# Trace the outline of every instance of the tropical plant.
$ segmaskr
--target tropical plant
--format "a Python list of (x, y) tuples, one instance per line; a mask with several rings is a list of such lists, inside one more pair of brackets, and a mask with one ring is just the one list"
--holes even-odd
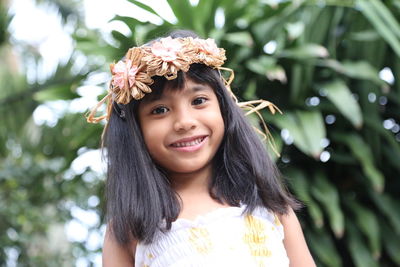
[[(29, 248), (28, 243), (48, 236), (51, 220), (62, 223), (73, 218), (67, 203), (89, 210), (88, 197), (100, 193), (102, 180), (90, 178), (94, 175), (89, 169), (78, 173), (70, 173), (70, 165), (80, 152), (97, 147), (102, 125), (85, 125), (81, 114), (67, 112), (60, 117), (55, 125), (39, 127), (32, 122), (32, 111), (41, 104), (57, 99), (69, 101), (78, 97), (75, 88), (90, 81), (90, 77), (106, 71), (105, 62), (120, 59), (129, 47), (142, 44), (173, 29), (179, 28), (192, 29), (204, 37), (214, 38), (226, 51), (228, 60), (226, 65), (235, 70), (234, 92), (243, 100), (263, 98), (276, 103), (285, 114), (272, 116), (268, 112), (263, 113), (282, 157), (275, 159), (288, 181), (289, 188), (306, 206), (299, 213), (309, 246), (319, 266), (400, 266), (400, 199), (398, 195), (400, 188), (400, 131), (400, 82), (400, 27), (397, 19), (400, 15), (400, 3), (395, 0), (380, 1), (376, 0), (319, 1), (229, 0), (167, 1), (177, 20), (173, 22), (165, 20), (155, 7), (142, 1), (128, 0), (134, 5), (160, 18), (161, 24), (157, 25), (124, 16), (117, 16), (112, 20), (123, 22), (130, 30), (130, 34), (112, 31), (113, 42), (105, 41), (102, 36), (79, 25), (73, 37), (76, 41), (77, 55), (85, 55), (88, 67), (73, 75), (74, 58), (44, 84), (27, 84), (22, 73), (16, 82), (2, 77), (13, 77), (3, 67), (0, 71), (2, 88), (10, 88), (0, 92), (0, 108), (6, 119), (0, 128), (1, 143), (0, 200), (0, 232), (1, 248), (16, 248), (19, 254), (19, 262), (28, 264), (35, 254), (33, 265), (46, 265), (43, 254)], [(79, 248), (68, 252), (71, 258), (88, 257), (84, 241), (75, 243)], [(0, 264), (5, 263), (5, 249), (0, 251)], [(27, 95), (36, 85), (42, 90)], [(68, 262), (64, 259), (54, 258), (52, 262)]]
[[(12, 18), (5, 1), (0, 1), (0, 114), (2, 115), (0, 129), (0, 266), (73, 266), (76, 259), (82, 257), (88, 257), (96, 251), (89, 251), (84, 246), (85, 242), (69, 243), (64, 232), (65, 223), (74, 219), (73, 213), (81, 209), (100, 210), (100, 205), (96, 199), (102, 187), (102, 178), (88, 168), (76, 173), (71, 166), (76, 157), (90, 148), (98, 148), (98, 141), (93, 139), (94, 144), (86, 139), (93, 131), (100, 135), (93, 127), (84, 133), (80, 131), (87, 126), (81, 113), (68, 112), (68, 107), (72, 100), (80, 97), (75, 91), (97, 66), (77, 67), (77, 54), (72, 54), (70, 59), (63, 63), (59, 63), (54, 72), (46, 77), (40, 71), (43, 60), (38, 48), (26, 43), (13, 39), (13, 32), (9, 29)], [(69, 25), (78, 28), (82, 26), (75, 4), (70, 1), (64, 1), (61, 7), (47, 0), (46, 5), (51, 7), (54, 11), (59, 10), (65, 22), (69, 21)], [(37, 108), (48, 109), (52, 117), (52, 122), (37, 124), (32, 117)], [(100, 222), (90, 225), (94, 229), (99, 228)], [(63, 109), (57, 111), (60, 104)]]

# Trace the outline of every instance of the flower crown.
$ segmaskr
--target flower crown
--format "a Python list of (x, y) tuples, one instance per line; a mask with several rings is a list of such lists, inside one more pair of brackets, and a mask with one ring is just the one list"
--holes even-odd
[[(110, 65), (112, 77), (107, 95), (92, 109), (86, 117), (88, 122), (92, 123), (96, 123), (104, 119), (108, 120), (113, 110), (113, 102), (120, 104), (127, 104), (133, 100), (140, 100), (147, 94), (152, 92), (150, 86), (154, 82), (152, 77), (157, 76), (162, 76), (169, 80), (176, 79), (179, 71), (187, 72), (193, 63), (200, 63), (219, 70), (230, 71), (230, 76), (227, 81), (221, 74), (221, 78), (224, 82), (225, 86), (238, 106), (247, 111), (246, 115), (256, 113), (262, 123), (265, 132), (255, 129), (271, 143), (273, 140), (259, 111), (267, 106), (273, 115), (276, 110), (282, 113), (275, 105), (268, 101), (264, 100), (256, 100), (244, 102), (239, 102), (236, 97), (230, 89), (230, 85), (234, 77), (233, 69), (221, 67), (226, 59), (225, 50), (218, 47), (212, 38), (204, 39), (188, 37), (180, 38), (165, 37), (143, 46), (130, 48), (123, 59)], [(107, 114), (99, 117), (95, 117), (97, 109), (108, 100), (107, 110)], [(274, 144), (270, 146), (275, 150)]]
[(220, 67), (226, 59), (224, 49), (218, 48), (213, 39), (202, 39), (189, 37), (185, 38), (175, 38), (167, 37), (154, 42), (148, 46), (136, 47), (129, 49), (125, 57), (125, 61), (121, 60), (117, 63), (110, 66), (112, 75), (110, 90), (114, 93), (114, 101), (121, 104), (127, 104), (133, 99), (139, 100), (144, 97), (145, 93), (151, 93), (150, 85), (154, 82), (151, 77), (156, 76), (163, 76), (169, 80), (175, 79), (179, 70), (187, 72), (191, 64), (196, 63), (201, 63), (214, 68)]
[[(188, 37), (182, 38), (177, 38), (165, 37), (143, 46), (130, 48), (123, 59), (110, 65), (112, 76), (109, 88), (109, 92), (92, 110), (87, 116), (87, 122), (96, 123), (104, 119), (109, 118), (111, 111), (111, 103), (115, 102), (119, 104), (127, 104), (134, 99), (138, 100), (144, 97), (146, 93), (152, 93), (150, 86), (154, 82), (152, 76), (163, 76), (170, 81), (176, 78), (179, 71), (187, 72), (193, 63), (200, 63), (213, 68), (226, 69), (221, 67), (226, 59), (224, 49), (218, 48), (214, 40), (210, 38), (204, 39)], [(107, 100), (109, 101), (107, 114), (99, 117), (95, 117), (96, 110)], [(233, 72), (231, 72), (232, 78), (225, 82), (227, 86), (233, 79)]]

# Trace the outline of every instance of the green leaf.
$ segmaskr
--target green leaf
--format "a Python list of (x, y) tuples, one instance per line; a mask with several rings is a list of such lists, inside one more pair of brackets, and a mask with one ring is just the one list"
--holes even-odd
[(248, 100), (254, 99), (258, 98), (256, 94), (256, 88), (257, 90), (256, 82), (255, 80), (251, 80), (247, 85), (247, 87), (244, 93), (244, 98)]
[(351, 256), (355, 265), (358, 267), (378, 267), (377, 263), (373, 258), (370, 252), (366, 246), (359, 232), (356, 227), (355, 227), (351, 221), (346, 221), (347, 228), (348, 244)]
[(159, 14), (155, 11), (154, 10), (154, 9), (147, 5), (139, 1), (135, 0), (128, 0), (128, 1), (141, 8), (154, 15), (156, 15), (156, 16), (161, 18)]
[(372, 252), (374, 259), (378, 259), (380, 257), (381, 253), (380, 230), (380, 226), (377, 218), (371, 210), (364, 207), (359, 204), (352, 199), (348, 198), (346, 202), (351, 209), (355, 215), (356, 221), (355, 221), (358, 227), (363, 234), (367, 237), (369, 242), (369, 246)]
[(400, 248), (400, 235), (398, 234), (393, 234), (393, 231), (383, 222), (382, 224), (381, 222), (383, 237), (383, 244), (387, 252), (390, 257), (396, 264), (400, 266), (400, 252), (399, 254)]
[[(371, 0), (365, 1), (367, 0), (357, 0), (357, 6), (359, 6), (361, 11), (364, 15), (370, 22), (374, 26), (377, 31), (382, 37), (392, 48), (396, 54), (400, 57), (400, 43), (399, 36), (395, 37), (399, 31), (398, 27), (398, 23), (393, 23), (394, 31), (392, 30), (391, 22), (396, 21), (389, 11), (386, 8), (383, 4), (379, 4), (376, 0), (373, 5)], [(388, 19), (385, 18), (388, 17)]]
[(270, 80), (272, 81), (274, 80), (278, 80), (282, 83), (286, 83), (287, 79), (285, 71), (282, 66), (276, 64), (276, 59), (272, 57), (264, 55), (263, 55), (256, 59), (251, 59), (247, 61), (246, 66), (247, 68), (256, 73), (265, 76)]
[(377, 192), (382, 192), (384, 187), (384, 177), (380, 171), (374, 166), (374, 162), (372, 152), (370, 148), (367, 143), (365, 143), (363, 139), (359, 136), (355, 134), (334, 134), (333, 137), (339, 140), (344, 143), (348, 146), (355, 157), (357, 158), (361, 165), (364, 173), (369, 180), (373, 187)]
[(126, 24), (132, 32), (132, 33), (135, 32), (136, 26), (143, 24), (142, 22), (136, 19), (131, 17), (115, 15), (110, 21), (120, 21)]
[(299, 103), (303, 104), (304, 102), (304, 98), (299, 96), (304, 93), (304, 86), (302, 82), (303, 80), (303, 76), (304, 68), (301, 63), (295, 62), (296, 63), (292, 64), (291, 70), (291, 74), (290, 81), (291, 79), (290, 86), (290, 102), (293, 103)]
[(220, 3), (216, 3), (216, 1), (214, 0), (199, 0), (199, 2), (195, 10), (198, 11), (197, 14), (196, 18), (194, 21), (194, 25), (196, 30), (201, 36), (205, 36), (210, 33), (210, 32), (213, 28), (214, 22), (210, 23), (210, 18), (213, 18), (217, 7)]
[(79, 95), (71, 90), (71, 85), (69, 84), (60, 84), (48, 88), (48, 89), (41, 91), (38, 92), (33, 95), (34, 99), (41, 102), (56, 100), (69, 100), (74, 99), (80, 97)]
[(254, 44), (252, 37), (249, 32), (245, 31), (241, 31), (243, 32), (239, 32), (229, 33), (224, 36), (224, 39), (234, 44), (236, 44), (242, 46), (252, 47)]
[(400, 164), (398, 164), (398, 160), (400, 157), (400, 145), (398, 141), (397, 142), (392, 133), (383, 127), (382, 128), (382, 123), (381, 119), (378, 119), (372, 116), (368, 116), (364, 118), (365, 122), (365, 126), (368, 126), (369, 130), (377, 133), (388, 143), (382, 145), (382, 151), (387, 161), (386, 163), (394, 167), (400, 172)]
[(251, 26), (252, 31), (255, 35), (258, 40), (264, 40), (267, 35), (274, 31), (281, 30), (290, 19), (295, 13), (301, 11), (301, 6), (305, 4), (302, 2), (298, 2), (294, 3), (291, 3), (287, 5), (280, 5), (276, 15), (260, 21)]
[(317, 111), (297, 111), (296, 114), (301, 128), (303, 133), (304, 139), (303, 138), (304, 144), (308, 146), (308, 150), (314, 158), (318, 158), (323, 149), (321, 146), (321, 140), (326, 138), (325, 124), (322, 117), (321, 113)]
[(132, 42), (131, 38), (129, 38), (120, 32), (118, 31), (113, 30), (111, 33), (115, 40), (119, 41), (122, 45), (126, 45), (130, 46), (132, 43)]
[(326, 230), (322, 228), (322, 229), (315, 231), (309, 231), (305, 232), (308, 237), (307, 241), (309, 244), (312, 251), (324, 265), (322, 266), (333, 267), (339, 267), (343, 266), (342, 263), (341, 258), (330, 235)]
[(379, 76), (378, 72), (372, 65), (365, 61), (360, 61), (356, 62), (350, 61), (343, 61), (342, 63), (342, 67), (343, 73), (350, 77), (355, 78), (370, 80), (374, 82), (379, 85), (385, 85), (384, 81), (381, 80)]
[(379, 39), (379, 36), (376, 31), (372, 30), (364, 30), (366, 31), (356, 32), (350, 33), (350, 35), (349, 37), (353, 40), (355, 40), (361, 42), (371, 42), (375, 41)]
[(342, 237), (344, 232), (344, 218), (343, 213), (341, 207), (340, 209), (339, 195), (334, 185), (329, 182), (325, 175), (321, 173), (316, 173), (313, 185), (311, 189), (312, 194), (322, 205), (328, 216), (331, 227), (336, 237)]
[(329, 56), (328, 50), (323, 46), (318, 44), (308, 43), (309, 44), (304, 44), (294, 48), (284, 50), (277, 54), (278, 57), (290, 58), (298, 60), (304, 60), (318, 58), (324, 58)]
[(305, 204), (309, 213), (312, 218), (314, 223), (317, 228), (321, 228), (324, 224), (323, 214), (320, 208), (311, 196), (310, 191), (311, 186), (310, 182), (302, 171), (294, 169), (289, 169), (291, 170), (285, 172), (285, 176), (289, 177), (290, 188), (294, 191), (296, 196)]
[(398, 160), (400, 157), (400, 153), (398, 147), (388, 146), (390, 145), (386, 145), (382, 147), (382, 151), (385, 156), (385, 160), (386, 159), (388, 164), (397, 169), (398, 173), (400, 173), (400, 165), (398, 164)]
[(282, 129), (287, 129), (293, 139), (294, 144), (304, 153), (318, 159), (320, 154), (323, 149), (320, 144), (322, 139), (326, 137), (326, 133), (325, 126), (323, 119), (319, 111), (298, 111), (293, 113), (289, 112), (282, 115), (284, 116), (270, 116), (264, 112), (262, 115), (270, 120)]
[(288, 23), (285, 28), (287, 29), (289, 39), (292, 40), (296, 39), (301, 36), (304, 32), (305, 25), (304, 22), (300, 21), (298, 21), (294, 23)]
[(369, 194), (372, 198), (374, 202), (379, 208), (381, 212), (385, 215), (397, 235), (400, 235), (400, 201), (386, 193), (380, 194), (375, 192), (371, 192), (373, 193)]
[(172, 9), (173, 12), (178, 20), (178, 24), (179, 26), (183, 26), (186, 28), (193, 29), (194, 27), (194, 22), (192, 21), (196, 20), (196, 14), (193, 13), (194, 8), (191, 5), (189, 0), (182, 0), (178, 1), (172, 0), (167, 0), (168, 3)]
[(266, 74), (268, 79), (271, 81), (277, 80), (284, 84), (287, 83), (287, 78), (286, 73), (283, 67), (279, 65), (275, 65), (268, 69), (267, 70)]
[(247, 68), (254, 72), (259, 74), (262, 75), (266, 75), (267, 71), (267, 69), (269, 69), (276, 65), (276, 59), (272, 57), (264, 55), (263, 55), (256, 59), (249, 59), (246, 63)]
[(369, 1), (373, 6), (380, 16), (386, 23), (388, 27), (390, 27), (393, 33), (399, 38), (400, 38), (400, 25), (398, 21), (390, 11), (387, 6), (380, 1), (374, 0), (369, 0)]
[(274, 132), (271, 131), (271, 135), (272, 141), (263, 142), (265, 143), (265, 147), (272, 161), (273, 160), (275, 162), (279, 159), (282, 153), (283, 144), (282, 140), (278, 134)]
[(334, 80), (319, 87), (327, 96), (327, 97), (339, 110), (356, 128), (361, 128), (363, 121), (360, 107), (357, 101), (353, 97), (350, 90), (343, 81), (339, 80)]
[(369, 63), (365, 61), (346, 61), (340, 62), (336, 60), (332, 59), (328, 59), (326, 60), (322, 60), (318, 62), (318, 65), (328, 67), (338, 72), (351, 78), (367, 80), (371, 81), (380, 86), (385, 87), (388, 85), (384, 81), (380, 79), (378, 71)]

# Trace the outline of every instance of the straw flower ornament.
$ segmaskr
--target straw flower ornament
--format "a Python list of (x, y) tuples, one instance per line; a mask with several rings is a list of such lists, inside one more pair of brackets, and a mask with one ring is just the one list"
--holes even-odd
[(162, 38), (159, 42), (152, 43), (154, 44), (151, 46), (151, 50), (154, 55), (162, 60), (166, 62), (172, 62), (177, 59), (178, 55), (180, 52), (182, 48), (182, 44), (179, 40), (175, 39), (170, 38), (172, 37)]
[[(230, 85), (234, 77), (233, 69), (221, 67), (226, 59), (224, 49), (218, 48), (214, 40), (210, 38), (204, 39), (188, 37), (182, 38), (177, 38), (165, 37), (143, 46), (130, 48), (123, 59), (110, 65), (112, 77), (107, 95), (91, 110), (87, 116), (87, 122), (96, 123), (104, 119), (108, 120), (113, 109), (113, 102), (120, 104), (127, 104), (133, 100), (140, 100), (147, 94), (152, 92), (150, 87), (153, 83), (152, 76), (162, 76), (169, 80), (176, 79), (179, 71), (187, 72), (193, 63), (200, 63), (216, 69), (231, 72), (228, 81), (221, 75), (227, 89), (238, 106), (247, 111), (246, 115), (256, 113), (260, 118), (264, 127), (265, 133), (260, 133), (271, 142), (270, 134), (267, 129), (259, 110), (268, 107), (271, 112), (280, 111), (275, 105), (268, 101), (264, 100), (256, 100), (244, 102), (239, 102), (236, 97), (230, 89)], [(107, 110), (107, 114), (99, 117), (95, 117), (98, 108), (108, 100)]]
[(158, 42), (153, 43), (150, 48), (151, 52), (144, 57), (144, 61), (148, 62), (148, 71), (158, 76), (163, 76), (169, 80), (175, 79), (179, 70), (186, 72), (189, 70), (190, 63), (188, 55), (186, 55), (185, 50), (189, 47), (184, 46), (183, 42), (177, 39), (172, 39), (171, 37), (167, 37), (162, 39)]
[(133, 65), (131, 60), (127, 60), (127, 62), (120, 61), (115, 65), (114, 66), (112, 70), (114, 76), (113, 83), (112, 81), (113, 86), (117, 87), (121, 89), (128, 88), (133, 86), (135, 82), (135, 78), (138, 68), (137, 66)]
[(217, 56), (221, 53), (225, 54), (225, 52), (220, 50), (224, 50), (219, 48), (218, 48), (214, 40), (210, 38), (209, 38), (205, 40), (201, 39), (196, 39), (194, 40), (196, 43), (198, 47), (198, 58), (199, 62), (204, 62), (205, 65), (211, 66), (215, 65), (220, 66), (224, 63), (225, 57), (223, 59)]
[(146, 71), (146, 64), (141, 60), (145, 54), (143, 50), (139, 48), (132, 48), (126, 53), (125, 60), (120, 60), (118, 63), (110, 65), (112, 76), (109, 93), (113, 94), (114, 101), (120, 104), (128, 104), (133, 99), (140, 99), (144, 97), (145, 93), (151, 93), (150, 85), (154, 82)]

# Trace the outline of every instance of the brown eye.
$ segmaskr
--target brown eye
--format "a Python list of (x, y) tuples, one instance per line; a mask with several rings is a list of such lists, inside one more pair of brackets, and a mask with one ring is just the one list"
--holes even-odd
[(203, 104), (208, 100), (204, 97), (199, 97), (197, 98), (192, 101), (192, 105), (199, 105)]
[(160, 115), (158, 114), (163, 114), (167, 112), (168, 112), (168, 108), (161, 106), (162, 107), (157, 107), (151, 111), (151, 114)]

